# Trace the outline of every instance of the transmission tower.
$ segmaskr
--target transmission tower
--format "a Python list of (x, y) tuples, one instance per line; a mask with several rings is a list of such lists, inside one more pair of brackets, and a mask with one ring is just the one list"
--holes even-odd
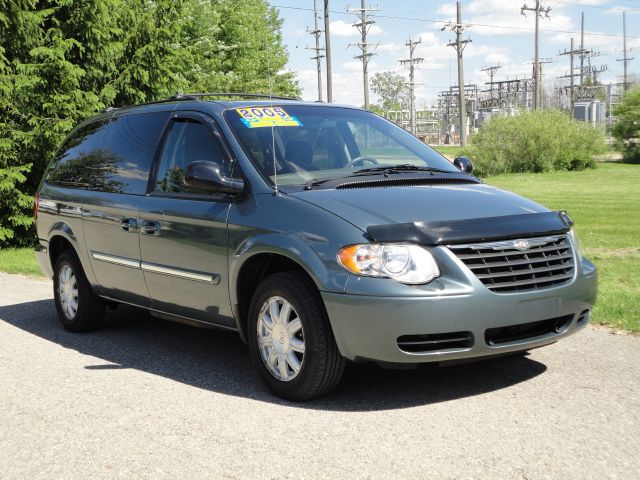
[(371, 28), (375, 23), (370, 13), (379, 10), (378, 8), (365, 8), (365, 0), (361, 0), (361, 4), (360, 8), (351, 8), (347, 7), (347, 12), (357, 14), (360, 20), (352, 25), (357, 28), (361, 35), (361, 41), (356, 44), (349, 44), (350, 47), (354, 45), (360, 48), (361, 54), (353, 57), (362, 61), (363, 69), (364, 108), (369, 109), (368, 67), (369, 59), (376, 54), (369, 52), (369, 47), (376, 47), (377, 44), (367, 42), (367, 36)]
[(466, 108), (464, 78), (463, 51), (467, 44), (471, 42), (471, 39), (462, 40), (462, 34), (465, 28), (462, 22), (461, 4), (459, 0), (456, 2), (457, 16), (456, 23), (448, 22), (441, 30), (448, 29), (456, 34), (456, 42), (449, 42), (447, 45), (452, 47), (456, 50), (458, 63), (458, 91), (459, 113), (460, 143), (463, 147), (466, 143)]
[(312, 60), (316, 60), (317, 76), (318, 97), (318, 101), (322, 101), (322, 76), (321, 59), (326, 56), (320, 53), (326, 50), (320, 46), (320, 37), (323, 32), (318, 25), (319, 16), (317, 11), (316, 0), (313, 1), (314, 19), (314, 30), (308, 30), (308, 33), (314, 36), (315, 40), (315, 47), (307, 47), (306, 50), (311, 50), (315, 52), (315, 56), (311, 57)]
[(490, 79), (490, 97), (492, 101), (493, 99), (493, 95), (494, 77), (496, 73), (496, 71), (503, 67), (500, 64), (493, 66), (487, 66), (481, 69), (481, 71), (485, 72), (489, 75)]
[(409, 48), (409, 58), (398, 61), (403, 65), (408, 65), (409, 69), (409, 83), (408, 83), (410, 95), (410, 130), (413, 135), (416, 135), (416, 122), (415, 99), (415, 78), (414, 76), (415, 66), (420, 63), (424, 62), (424, 58), (418, 57), (414, 57), (415, 47), (422, 42), (420, 37), (417, 41), (408, 40), (406, 44)]
[(539, 56), (539, 19), (543, 16), (549, 18), (550, 7), (543, 8), (543, 0), (535, 0), (535, 7), (528, 7), (526, 3), (521, 7), (521, 14), (525, 17), (527, 11), (535, 12), (535, 55), (533, 71), (534, 81), (534, 110), (542, 107), (541, 94), (542, 90), (541, 85), (541, 81), (542, 77), (541, 72), (541, 68)]

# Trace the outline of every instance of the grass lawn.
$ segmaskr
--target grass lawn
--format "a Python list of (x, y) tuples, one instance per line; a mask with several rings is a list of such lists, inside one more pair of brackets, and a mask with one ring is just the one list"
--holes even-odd
[(640, 165), (629, 165), (614, 163), (600, 163), (597, 169), (578, 172), (556, 172), (544, 174), (519, 174), (496, 176), (486, 178), (487, 183), (510, 190), (537, 201), (551, 209), (566, 210), (575, 222), (584, 255), (597, 265), (599, 272), (599, 298), (592, 318), (593, 322), (633, 331), (640, 331)]
[[(578, 172), (557, 172), (545, 174), (517, 174), (490, 177), (486, 179), (490, 184), (513, 191), (537, 201), (551, 209), (566, 210), (574, 220), (584, 254), (597, 265), (600, 277), (598, 302), (592, 318), (594, 322), (632, 331), (640, 332), (640, 165), (629, 165), (614, 163), (601, 163), (597, 169)], [(33, 248), (0, 250), (0, 271), (30, 275), (41, 275), (35, 260)]]
[(459, 156), (460, 152), (462, 148), (458, 146), (444, 145), (442, 146), (433, 146), (433, 148), (441, 154), (448, 157), (454, 158), (458, 156)]
[(20, 248), (18, 249), (0, 249), (0, 271), (11, 273), (15, 273), (33, 276), (41, 276), (43, 275), (35, 259), (35, 253), (33, 248)]

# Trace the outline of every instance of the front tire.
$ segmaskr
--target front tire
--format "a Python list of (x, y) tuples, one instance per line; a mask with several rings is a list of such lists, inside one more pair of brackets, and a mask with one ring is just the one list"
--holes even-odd
[(302, 272), (280, 272), (267, 277), (258, 287), (252, 298), (249, 313), (248, 336), (252, 359), (262, 381), (275, 394), (288, 400), (299, 401), (311, 399), (330, 392), (338, 385), (344, 371), (345, 361), (339, 352), (322, 302), (315, 287)]
[(54, 289), (54, 298), (58, 317), (65, 329), (72, 332), (84, 332), (92, 330), (100, 326), (103, 322), (105, 314), (105, 303), (93, 293), (79, 260), (74, 251), (65, 249), (60, 255), (55, 264), (53, 281)]

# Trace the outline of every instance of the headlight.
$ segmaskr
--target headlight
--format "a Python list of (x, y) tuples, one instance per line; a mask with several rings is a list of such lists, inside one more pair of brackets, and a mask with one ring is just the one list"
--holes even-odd
[(581, 244), (575, 231), (576, 230), (572, 228), (569, 233), (573, 247), (577, 256), (578, 260), (581, 260), (582, 258)]
[(388, 277), (405, 284), (421, 284), (426, 283), (440, 275), (439, 269), (431, 253), (422, 247), (415, 245), (389, 244), (360, 244), (343, 247), (338, 253), (338, 261), (348, 271), (357, 275), (376, 277)]

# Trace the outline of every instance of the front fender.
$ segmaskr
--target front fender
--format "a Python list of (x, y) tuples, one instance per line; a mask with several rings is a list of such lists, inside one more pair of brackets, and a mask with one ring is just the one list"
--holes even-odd
[(328, 291), (344, 293), (348, 277), (348, 273), (337, 265), (334, 249), (321, 238), (316, 238), (312, 235), (303, 233), (294, 235), (270, 232), (250, 237), (241, 242), (230, 257), (229, 268), (230, 298), (233, 305), (238, 304), (237, 285), (240, 272), (244, 264), (255, 256), (262, 254), (276, 254), (286, 257), (300, 265), (308, 274), (320, 291)]

